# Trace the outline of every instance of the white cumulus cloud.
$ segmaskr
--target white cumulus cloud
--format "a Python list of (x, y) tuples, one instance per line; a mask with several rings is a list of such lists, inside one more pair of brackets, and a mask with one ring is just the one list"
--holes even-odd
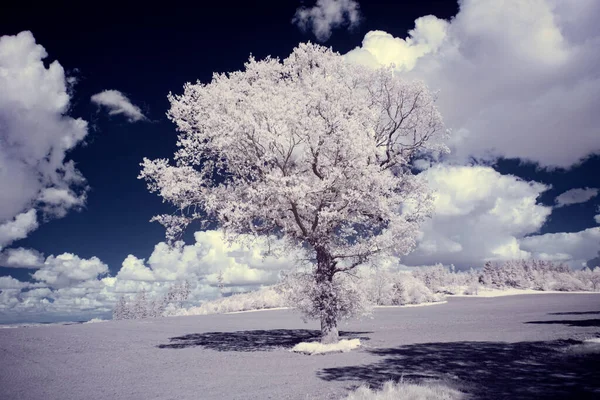
[(265, 240), (259, 240), (250, 248), (237, 244), (228, 245), (220, 231), (204, 231), (195, 233), (195, 243), (191, 245), (185, 245), (181, 243), (176, 246), (172, 247), (163, 242), (156, 245), (154, 250), (147, 262), (130, 254), (125, 260), (116, 278), (137, 281), (175, 281), (191, 278), (195, 280), (202, 280), (208, 284), (216, 285), (220, 275), (224, 284), (230, 286), (241, 286), (271, 284), (277, 282), (279, 270), (289, 269), (293, 261), (291, 257), (286, 257), (279, 259), (272, 257), (263, 257), (263, 253), (268, 248)]
[(598, 189), (594, 188), (579, 188), (575, 189), (572, 189), (565, 192), (556, 197), (555, 202), (557, 207), (561, 207), (573, 204), (584, 203), (588, 201), (594, 197), (598, 195)]
[[(266, 240), (259, 240), (249, 247), (239, 244), (228, 245), (221, 231), (206, 231), (195, 233), (195, 243), (188, 245), (181, 243), (172, 248), (161, 242), (157, 245), (147, 261), (130, 255), (125, 259), (119, 272), (114, 276), (108, 276), (108, 266), (96, 257), (87, 259), (68, 253), (56, 256), (52, 255), (43, 260), (41, 254), (29, 249), (9, 249), (0, 254), (0, 264), (8, 262), (8, 266), (38, 268), (32, 275), (34, 283), (22, 282), (10, 277), (0, 278), (0, 319), (5, 321), (26, 318), (58, 316), (72, 318), (88, 318), (93, 315), (110, 313), (115, 303), (121, 295), (131, 296), (143, 289), (152, 297), (163, 296), (174, 282), (188, 281), (191, 285), (191, 302), (196, 304), (200, 301), (217, 297), (219, 293), (244, 291), (277, 282), (279, 271), (292, 268), (295, 258), (289, 253), (280, 259), (263, 256), (268, 247)], [(224, 285), (222, 289), (218, 287), (220, 283)]]
[(13, 241), (25, 238), (29, 233), (38, 227), (37, 215), (35, 209), (30, 209), (29, 211), (19, 214), (13, 219), (0, 224), (0, 251), (4, 246), (13, 242)]
[(464, 164), (471, 156), (488, 162), (498, 157), (517, 158), (539, 163), (543, 167), (571, 167), (589, 155), (600, 153), (600, 137), (596, 128), (600, 125), (600, 76), (597, 72), (600, 61), (600, 26), (596, 23), (600, 16), (600, 1), (586, 0), (565, 2), (558, 0), (509, 0), (500, 2), (495, 0), (462, 0), (458, 14), (449, 22), (431, 16), (419, 18), (407, 38), (396, 38), (386, 32), (374, 31), (367, 33), (361, 46), (345, 55), (349, 61), (372, 66), (395, 64), (403, 77), (423, 79), (433, 90), (439, 90), (438, 104), (446, 123), (453, 132), (450, 142), (453, 160)]
[(435, 192), (435, 211), (433, 217), (422, 224), (417, 248), (414, 252), (402, 258), (401, 262), (406, 265), (430, 265), (440, 262), (447, 265), (452, 264), (462, 268), (481, 267), (486, 260), (494, 260), (527, 257), (528, 253), (519, 248), (519, 239), (540, 229), (551, 212), (551, 208), (538, 204), (535, 200), (550, 187), (536, 182), (526, 182), (514, 176), (499, 174), (490, 167), (480, 166), (459, 166), (437, 165), (424, 171), (419, 175), (427, 179), (429, 185)]
[(0, 36), (0, 247), (8, 245), (13, 241), (24, 238), (30, 231), (37, 228), (36, 208), (47, 217), (61, 217), (72, 207), (80, 207), (85, 201), (85, 180), (71, 161), (65, 161), (65, 154), (83, 140), (87, 134), (87, 121), (69, 117), (69, 85), (62, 66), (55, 60), (46, 67), (43, 60), (48, 56), (45, 49), (36, 42), (31, 32), (26, 31), (14, 36)]
[(524, 250), (532, 254), (534, 258), (568, 262), (572, 267), (579, 268), (585, 265), (586, 261), (594, 257), (597, 253), (600, 242), (600, 228), (596, 227), (581, 231), (568, 233), (567, 232), (553, 233), (526, 237), (520, 240), (520, 247)]
[(3, 276), (1, 277), (0, 278), (0, 290), (22, 289), (28, 287), (29, 285), (28, 283), (22, 282), (10, 276)]
[(68, 287), (78, 283), (95, 279), (100, 275), (108, 274), (108, 266), (96, 257), (88, 259), (83, 259), (73, 254), (65, 253), (58, 256), (49, 256), (39, 270), (32, 275), (33, 278), (54, 288), (59, 288)]
[(107, 107), (109, 115), (122, 115), (126, 117), (129, 122), (135, 122), (145, 120), (147, 119), (140, 110), (140, 108), (132, 104), (130, 100), (122, 93), (116, 90), (106, 90), (91, 96), (91, 101), (99, 106)]
[(292, 21), (296, 25), (304, 31), (312, 31), (316, 38), (322, 42), (328, 40), (331, 35), (332, 30), (345, 25), (352, 28), (358, 25), (360, 21), (360, 15), (359, 4), (353, 0), (317, 0), (316, 4), (311, 8), (303, 7), (298, 8)]
[(11, 268), (30, 268), (35, 269), (39, 268), (43, 265), (44, 261), (43, 255), (39, 252), (33, 249), (19, 248), (10, 248), (0, 253), (0, 266)]

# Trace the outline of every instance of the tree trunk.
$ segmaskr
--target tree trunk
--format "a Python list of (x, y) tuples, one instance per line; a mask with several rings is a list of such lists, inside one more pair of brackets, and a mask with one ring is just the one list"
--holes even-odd
[(337, 327), (337, 322), (335, 316), (325, 313), (321, 313), (321, 344), (330, 344), (337, 343), (339, 339), (339, 333)]
[(316, 248), (317, 258), (317, 267), (315, 279), (319, 289), (318, 298), (320, 311), (321, 331), (321, 343), (326, 344), (338, 343), (339, 337), (337, 323), (337, 298), (333, 286), (333, 278), (335, 271), (335, 265), (329, 252), (323, 248)]

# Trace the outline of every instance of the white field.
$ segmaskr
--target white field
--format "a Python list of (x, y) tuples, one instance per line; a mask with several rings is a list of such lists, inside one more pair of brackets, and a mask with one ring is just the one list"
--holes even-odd
[(0, 399), (38, 400), (111, 399), (175, 399), (179, 400), (246, 399), (344, 399), (357, 386), (369, 384), (374, 388), (390, 380), (408, 383), (441, 380), (477, 398), (534, 398), (538, 397), (591, 398), (600, 393), (600, 373), (597, 367), (597, 352), (588, 350), (600, 336), (600, 294), (542, 294), (492, 298), (450, 298), (447, 303), (429, 307), (376, 308), (373, 318), (341, 325), (342, 339), (360, 339), (361, 347), (348, 352), (312, 356), (290, 352), (293, 345), (318, 339), (318, 322), (303, 323), (295, 310), (281, 310), (223, 315), (188, 316), (85, 324), (41, 326), (0, 330)]
[[(563, 291), (545, 291), (530, 289), (525, 289), (507, 288), (503, 289), (483, 288), (479, 288), (477, 294), (473, 295), (456, 294), (454, 295), (445, 295), (451, 297), (498, 297), (519, 295), (528, 294), (563, 294), (567, 293), (572, 294), (586, 294), (595, 293), (597, 292), (581, 291), (571, 291), (567, 292)], [(462, 290), (464, 291), (467, 288), (463, 286)]]

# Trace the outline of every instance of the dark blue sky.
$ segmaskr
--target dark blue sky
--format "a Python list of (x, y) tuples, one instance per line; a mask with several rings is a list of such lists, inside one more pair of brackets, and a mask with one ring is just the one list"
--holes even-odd
[[(153, 6), (146, 2), (137, 5), (94, 3), (76, 6), (51, 2), (33, 7), (27, 2), (5, 4), (0, 15), (0, 35), (13, 35), (28, 29), (49, 54), (47, 61), (58, 60), (71, 75), (77, 77), (71, 115), (89, 120), (91, 129), (85, 143), (69, 154), (90, 185), (86, 207), (80, 212), (70, 212), (66, 217), (43, 224), (26, 239), (13, 243), (12, 247), (34, 248), (48, 255), (70, 252), (86, 258), (96, 256), (109, 265), (113, 275), (119, 269), (122, 261), (130, 253), (146, 259), (157, 242), (164, 239), (163, 227), (148, 220), (154, 215), (164, 212), (166, 208), (158, 197), (147, 192), (144, 182), (137, 179), (142, 158), (171, 157), (175, 149), (176, 134), (174, 126), (165, 116), (168, 106), (167, 93), (180, 93), (185, 82), (199, 80), (207, 82), (213, 73), (240, 69), (251, 53), (260, 59), (267, 55), (286, 57), (299, 42), (314, 39), (289, 22), (300, 2), (283, 0), (270, 2), (198, 2), (194, 8), (182, 6)], [(403, 38), (413, 26), (416, 18), (430, 13), (449, 20), (459, 9), (453, 1), (414, 1), (387, 2), (365, 1), (360, 3), (364, 22), (354, 31), (337, 30), (326, 44), (342, 54), (359, 45), (366, 32), (377, 29)], [(521, 165), (515, 160), (501, 160), (496, 167), (499, 172), (549, 184), (554, 187), (541, 196), (541, 203), (552, 204), (557, 195), (571, 188), (600, 187), (600, 158), (596, 157), (569, 171), (541, 171), (530, 165)], [(573, 232), (594, 226), (593, 216), (600, 201), (595, 200), (555, 210), (541, 232)], [(128, 123), (122, 116), (110, 117), (90, 103), (90, 96), (105, 89), (115, 89), (122, 92), (148, 116), (151, 122)], [(0, 268), (0, 275), (10, 274), (24, 280), (30, 271)]]

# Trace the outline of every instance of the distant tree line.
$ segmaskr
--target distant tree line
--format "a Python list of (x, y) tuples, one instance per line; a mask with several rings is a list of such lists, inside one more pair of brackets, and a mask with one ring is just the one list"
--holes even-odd
[(190, 296), (191, 290), (189, 281), (172, 284), (166, 295), (158, 298), (151, 298), (145, 290), (140, 291), (134, 296), (130, 298), (123, 296), (120, 297), (113, 311), (113, 319), (117, 320), (128, 319), (139, 319), (166, 316), (166, 314), (173, 313), (174, 310), (181, 309)]
[[(336, 314), (345, 319), (369, 314), (373, 306), (401, 305), (418, 304), (440, 301), (448, 294), (478, 295), (481, 289), (531, 289), (543, 291), (600, 291), (600, 268), (573, 270), (566, 264), (532, 259), (528, 260), (512, 260), (501, 262), (487, 262), (481, 270), (456, 271), (453, 265), (449, 268), (439, 264), (432, 266), (415, 268), (411, 271), (393, 271), (381, 268), (365, 269), (355, 274), (338, 275), (332, 282), (331, 292), (336, 298)], [(121, 297), (114, 310), (113, 319), (134, 319), (175, 315), (201, 315), (284, 307), (295, 308), (305, 316), (317, 315), (320, 306), (310, 274), (306, 272), (289, 272), (283, 274), (279, 284), (250, 292), (237, 294), (204, 302), (198, 306), (184, 307), (190, 295), (190, 284), (186, 282), (173, 284), (165, 296), (152, 299), (144, 290), (130, 298)]]

